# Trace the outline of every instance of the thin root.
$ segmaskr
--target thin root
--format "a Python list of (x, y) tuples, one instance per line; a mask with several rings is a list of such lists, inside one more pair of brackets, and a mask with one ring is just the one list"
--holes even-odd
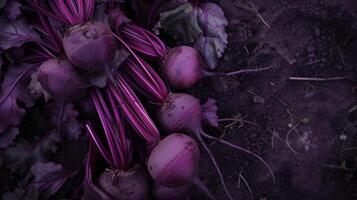
[[(294, 149), (290, 144), (289, 139), (290, 134), (294, 131), (296, 132), (300, 139), (301, 137), (297, 130), (295, 129), (301, 124), (299, 123), (298, 123), (292, 127), (287, 133), (285, 138), (285, 142), (289, 148), (293, 153), (298, 154), (299, 152)], [(301, 140), (303, 141), (302, 138)]]
[(230, 123), (229, 124), (224, 126), (224, 128), (229, 128), (233, 126), (238, 123), (245, 123), (253, 125), (259, 128), (260, 128), (262, 127), (258, 124), (252, 121), (247, 120), (243, 120), (248, 116), (243, 116), (245, 117), (240, 117), (236, 119), (237, 118), (226, 118), (218, 119), (219, 122), (232, 122)]
[(255, 153), (249, 150), (237, 145), (231, 143), (223, 139), (212, 136), (207, 134), (202, 131), (201, 130), (201, 135), (209, 139), (218, 141), (219, 142), (226, 145), (231, 146), (229, 147), (234, 148), (246, 153), (256, 158), (264, 164), (268, 170), (271, 175), (273, 179), (274, 183), (276, 183), (276, 180), (273, 171), (269, 165), (268, 165), (264, 159)]
[(219, 177), (221, 183), (224, 190), (226, 194), (229, 198), (230, 200), (234, 200), (229, 191), (224, 180), (223, 175), (212, 153), (208, 147), (203, 140), (200, 133), (196, 133), (196, 136), (199, 141), (205, 150), (208, 154), (214, 166), (215, 167)]
[(238, 184), (238, 188), (240, 188), (240, 181), (241, 179), (247, 188), (249, 192), (251, 199), (253, 199), (253, 193), (251, 188), (247, 180), (243, 175), (242, 173), (243, 169), (242, 169), (239, 174)]

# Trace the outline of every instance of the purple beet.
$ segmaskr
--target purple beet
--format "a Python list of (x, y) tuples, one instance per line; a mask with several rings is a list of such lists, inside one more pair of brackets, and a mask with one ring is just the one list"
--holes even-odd
[(106, 170), (99, 175), (97, 182), (100, 188), (108, 194), (115, 200), (144, 200), (148, 199), (149, 189), (148, 181), (148, 177), (146, 172), (141, 166), (137, 165), (130, 170), (124, 171), (118, 171)]
[(49, 93), (57, 100), (62, 102), (67, 101), (78, 99), (80, 97), (84, 94), (87, 83), (84, 78), (80, 75), (69, 61), (64, 59), (61, 60), (57, 59), (50, 59), (45, 62), (39, 67), (38, 72), (38, 79), (44, 89)]
[(77, 67), (83, 70), (91, 72), (101, 69), (111, 61), (114, 55), (115, 45), (115, 39), (110, 30), (106, 25), (101, 22), (96, 21), (92, 21), (81, 25), (77, 25), (71, 28), (63, 38), (63, 45), (67, 56), (70, 61)]

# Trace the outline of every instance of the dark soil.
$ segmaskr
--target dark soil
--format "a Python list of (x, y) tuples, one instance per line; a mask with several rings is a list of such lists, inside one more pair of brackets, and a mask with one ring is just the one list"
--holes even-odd
[[(356, 152), (353, 147), (357, 145), (355, 124), (357, 115), (350, 109), (356, 104), (356, 83), (354, 79), (357, 61), (357, 1), (351, 0), (250, 0), (267, 23), (265, 26), (253, 11), (239, 6), (244, 0), (222, 0), (218, 2), (223, 8), (230, 22), (229, 29), (229, 46), (217, 71), (227, 71), (245, 68), (273, 66), (274, 70), (232, 78), (213, 78), (205, 80), (191, 91), (203, 99), (213, 97), (219, 102), (219, 117), (243, 119), (252, 123), (240, 122), (226, 129), (229, 122), (222, 122), (219, 129), (206, 129), (210, 133), (252, 150), (262, 156), (270, 165), (274, 171), (276, 184), (262, 163), (248, 155), (216, 143), (211, 146), (225, 176), (227, 184), (235, 199), (282, 200), (342, 200), (357, 199)], [(201, 177), (219, 199), (227, 199), (207, 155), (204, 154), (201, 164)], [(287, 80), (291, 77), (325, 77), (346, 76), (349, 80), (322, 82), (312, 82)], [(245, 177), (251, 189), (250, 193), (239, 174)], [(196, 194), (192, 199), (205, 199), (206, 197)]]

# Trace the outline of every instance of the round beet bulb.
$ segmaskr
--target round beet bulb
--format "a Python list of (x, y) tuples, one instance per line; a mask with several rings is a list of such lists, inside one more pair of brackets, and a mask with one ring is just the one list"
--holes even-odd
[(38, 79), (44, 89), (49, 93), (54, 96), (56, 100), (64, 101), (77, 99), (84, 94), (87, 83), (84, 78), (80, 75), (69, 61), (64, 59), (61, 60), (57, 59), (50, 59), (41, 65), (38, 70)]
[(161, 71), (162, 75), (170, 85), (174, 88), (183, 89), (191, 87), (197, 83), (201, 79), (203, 75), (203, 68), (200, 55), (198, 51), (192, 47), (186, 46), (179, 46), (169, 50), (167, 54), (163, 59), (160, 71)]
[(146, 172), (141, 166), (137, 165), (131, 169), (127, 171), (120, 171), (116, 172), (107, 170), (101, 173), (97, 181), (100, 188), (108, 194), (115, 200), (144, 200), (148, 199), (149, 189), (148, 181), (148, 177)]
[(155, 182), (163, 186), (168, 187), (179, 187), (186, 186), (195, 182), (198, 178), (198, 169), (200, 152), (197, 144), (194, 139), (186, 135), (182, 134), (175, 133), (168, 136), (159, 142), (159, 143), (153, 150), (150, 155), (148, 162), (148, 169), (151, 176)]
[(115, 39), (110, 30), (106, 25), (101, 22), (96, 21), (92, 21), (82, 25), (78, 25), (71, 28), (64, 37), (63, 42), (64, 49), (67, 56), (70, 61), (77, 67), (83, 70), (91, 72), (98, 70), (102, 68), (112, 60), (114, 54), (115, 46)]
[(202, 116), (202, 111), (200, 103), (198, 99), (191, 95), (183, 93), (172, 93), (163, 103), (163, 104), (158, 112), (158, 120), (163, 130), (169, 133), (171, 132), (184, 131), (190, 132), (193, 131), (197, 131), (201, 130)]

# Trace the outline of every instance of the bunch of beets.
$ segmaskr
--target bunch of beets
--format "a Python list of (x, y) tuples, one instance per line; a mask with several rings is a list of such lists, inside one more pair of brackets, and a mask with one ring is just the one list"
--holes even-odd
[[(199, 178), (200, 147), (208, 154), (216, 170), (222, 185), (229, 199), (233, 199), (228, 190), (219, 167), (205, 140), (212, 140), (249, 154), (261, 161), (272, 175), (271, 170), (261, 157), (248, 150), (224, 140), (205, 133), (202, 128), (203, 124), (218, 127), (218, 122), (216, 102), (212, 99), (201, 105), (197, 97), (181, 92), (193, 86), (202, 78), (208, 76), (232, 76), (243, 72), (216, 73), (207, 71), (201, 53), (191, 46), (168, 47), (152, 30), (162, 1), (149, 1), (150, 9), (147, 26), (143, 26), (136, 17), (129, 14), (135, 12), (132, 2), (109, 0), (105, 1), (85, 0), (25, 0), (21, 1), (10, 1), (1, 9), (2, 15), (0, 35), (1, 60), (0, 65), (0, 147), (4, 149), (7, 166), (19, 176), (25, 174), (24, 180), (16, 184), (16, 191), (9, 191), (5, 194), (8, 199), (35, 195), (45, 198), (63, 196), (75, 199), (101, 199), (138, 200), (153, 199), (164, 200), (187, 199), (189, 187), (194, 185), (212, 199), (215, 197)], [(174, 1), (170, 6), (188, 3), (194, 8), (200, 6), (200, 2)], [(21, 134), (29, 135), (19, 140)], [(207, 9), (202, 9), (204, 16)], [(71, 191), (65, 194), (61, 191)]]

